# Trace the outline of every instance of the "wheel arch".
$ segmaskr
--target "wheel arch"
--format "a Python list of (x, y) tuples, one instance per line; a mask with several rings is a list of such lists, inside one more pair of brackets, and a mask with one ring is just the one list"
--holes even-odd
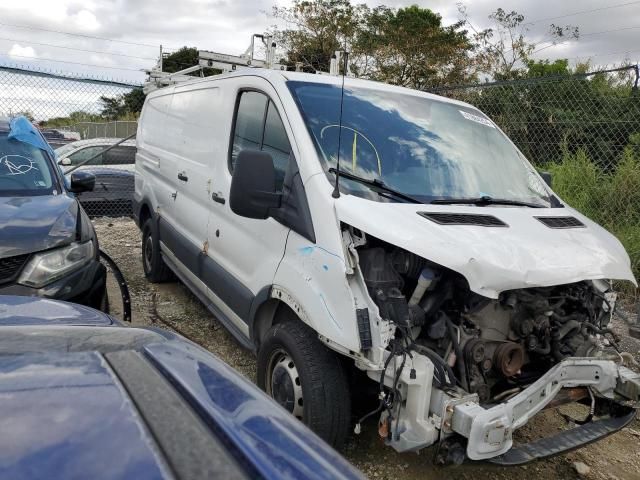
[(305, 323), (291, 306), (286, 303), (283, 299), (272, 296), (273, 286), (269, 286), (262, 289), (255, 298), (251, 307), (249, 328), (251, 341), (255, 346), (257, 352), (267, 333), (272, 326), (285, 320), (289, 320), (293, 319)]
[(147, 201), (141, 203), (138, 215), (140, 229), (149, 218), (153, 218), (153, 211)]

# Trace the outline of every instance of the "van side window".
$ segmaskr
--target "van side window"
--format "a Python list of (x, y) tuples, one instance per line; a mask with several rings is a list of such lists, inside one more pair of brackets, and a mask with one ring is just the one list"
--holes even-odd
[(242, 91), (236, 117), (235, 129), (233, 137), (233, 145), (231, 163), (232, 170), (238, 154), (241, 150), (260, 150), (262, 142), (264, 115), (268, 98), (263, 94), (251, 91), (243, 92)]
[(230, 167), (232, 172), (238, 153), (242, 150), (262, 150), (272, 156), (276, 172), (276, 191), (281, 191), (289, 159), (291, 149), (282, 120), (274, 104), (263, 94), (251, 91), (241, 92), (236, 118)]

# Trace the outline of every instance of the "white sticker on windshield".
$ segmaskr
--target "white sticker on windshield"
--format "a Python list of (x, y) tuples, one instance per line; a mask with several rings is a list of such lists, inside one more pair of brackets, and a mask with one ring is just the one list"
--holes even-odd
[(493, 124), (489, 119), (476, 115), (460, 110), (459, 111), (463, 117), (469, 120), (479, 123), (492, 128), (496, 128)]

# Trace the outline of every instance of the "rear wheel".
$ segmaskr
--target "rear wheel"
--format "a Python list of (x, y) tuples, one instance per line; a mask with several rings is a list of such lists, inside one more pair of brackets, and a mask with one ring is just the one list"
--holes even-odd
[(301, 420), (322, 438), (336, 448), (341, 447), (348, 435), (351, 407), (347, 376), (337, 354), (322, 344), (314, 331), (298, 320), (288, 319), (271, 327), (259, 349), (257, 362), (258, 372), (258, 385), (288, 411)]
[(142, 255), (143, 269), (146, 277), (150, 282), (155, 283), (166, 281), (171, 279), (171, 272), (164, 262), (161, 256), (156, 224), (151, 217), (143, 224), (142, 235)]

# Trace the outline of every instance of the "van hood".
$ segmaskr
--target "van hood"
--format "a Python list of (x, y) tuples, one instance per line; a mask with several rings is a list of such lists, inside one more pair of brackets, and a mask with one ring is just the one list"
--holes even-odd
[(72, 242), (75, 237), (78, 212), (78, 205), (76, 199), (63, 194), (59, 195), (0, 197), (0, 237), (2, 241), (0, 245), (0, 258), (4, 258), (19, 255), (45, 250)]
[[(459, 273), (465, 277), (474, 292), (490, 298), (497, 298), (500, 292), (513, 289), (560, 285), (584, 280), (603, 279), (627, 280), (637, 285), (630, 266), (630, 259), (621, 243), (609, 232), (571, 208), (484, 207), (455, 205), (424, 205), (374, 202), (351, 195), (343, 195), (334, 203), (339, 220), (364, 232)], [(478, 214), (491, 215), (502, 221), (506, 226), (491, 226), (439, 224), (418, 213)], [(579, 219), (585, 227), (571, 228), (550, 228), (535, 217), (568, 217)]]

